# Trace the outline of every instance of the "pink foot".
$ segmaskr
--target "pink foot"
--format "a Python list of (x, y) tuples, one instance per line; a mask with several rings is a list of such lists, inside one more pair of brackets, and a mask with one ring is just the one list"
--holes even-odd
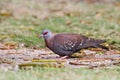
[(58, 59), (62, 60), (67, 59), (69, 57), (67, 56), (63, 56)]

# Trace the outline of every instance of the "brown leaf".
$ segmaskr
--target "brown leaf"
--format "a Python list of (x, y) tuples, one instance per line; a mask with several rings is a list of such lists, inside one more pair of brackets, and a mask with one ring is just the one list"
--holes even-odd
[(0, 11), (0, 16), (6, 16), (7, 17), (12, 16), (12, 13), (9, 11), (4, 9)]
[(71, 17), (80, 16), (80, 12), (78, 11), (65, 11), (64, 14)]
[(95, 17), (95, 19), (98, 19), (102, 17), (104, 13), (104, 10), (99, 10), (101, 11), (97, 11)]
[(90, 50), (95, 51), (103, 51), (103, 49), (101, 48), (89, 48)]
[(80, 23), (83, 24), (92, 24), (92, 22), (91, 21), (81, 20), (80, 19)]
[(66, 23), (68, 25), (72, 24), (72, 21), (71, 20), (67, 20)]
[(79, 65), (81, 64), (76, 61), (70, 61), (69, 64), (74, 65)]
[(18, 47), (18, 44), (15, 42), (5, 42), (4, 45), (9, 49), (14, 49)]

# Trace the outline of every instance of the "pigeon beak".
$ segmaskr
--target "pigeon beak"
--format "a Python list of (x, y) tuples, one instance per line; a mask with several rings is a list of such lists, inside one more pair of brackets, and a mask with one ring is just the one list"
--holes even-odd
[(42, 34), (38, 37), (41, 38), (43, 37), (43, 34)]

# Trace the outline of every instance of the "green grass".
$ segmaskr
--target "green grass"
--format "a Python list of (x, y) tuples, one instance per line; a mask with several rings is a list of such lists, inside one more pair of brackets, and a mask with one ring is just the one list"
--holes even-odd
[(0, 76), (1, 74), (0, 80), (75, 80), (73, 79), (78, 80), (119, 80), (120, 78), (119, 73), (120, 75), (120, 68), (118, 67), (113, 67), (115, 68), (98, 69), (89, 69), (83, 68), (77, 69), (61, 68), (36, 68), (32, 70), (20, 70), (16, 72), (12, 71), (8, 71), (6, 72), (0, 71)]
[[(118, 48), (120, 48), (120, 42), (119, 38), (120, 34), (120, 16), (119, 7), (111, 4), (106, 4), (108, 5), (102, 4), (95, 4), (89, 5), (91, 4), (86, 5), (85, 3), (83, 4), (78, 3), (76, 7), (80, 7), (81, 10), (79, 14), (81, 15), (73, 16), (69, 15), (72, 14), (74, 15), (75, 13), (70, 12), (62, 17), (57, 16), (49, 17), (48, 19), (42, 20), (35, 18), (32, 16), (21, 16), (21, 17), (17, 19), (11, 16), (4, 19), (5, 20), (1, 22), (0, 27), (1, 25), (0, 34), (0, 41), (3, 42), (10, 41), (14, 41), (18, 43), (18, 44), (23, 43), (27, 45), (29, 47), (37, 45), (41, 47), (42, 47), (43, 43), (43, 39), (38, 40), (38, 35), (40, 34), (42, 30), (46, 29), (50, 29), (52, 32), (57, 33), (64, 32), (79, 33), (83, 34), (87, 36), (93, 37), (95, 38), (106, 39), (108, 43), (114, 43), (114, 46)], [(67, 21), (70, 21), (70, 24), (67, 24)], [(52, 9), (49, 4), (50, 9)], [(4, 37), (4, 35), (6, 36), (8, 37)], [(37, 7), (38, 9), (40, 8), (38, 7)], [(35, 6), (34, 4), (33, 6)]]
[[(115, 46), (120, 47), (119, 45), (120, 43), (119, 37), (120, 35), (120, 31), (119, 33), (120, 29), (120, 24), (113, 22), (109, 22), (108, 20), (104, 19), (96, 20), (92, 19), (92, 16), (91, 19), (82, 18), (78, 17), (71, 17), (67, 16), (65, 17), (56, 17), (45, 20), (40, 22), (39, 25), (35, 26), (37, 25), (32, 24), (32, 21), (30, 20), (21, 19), (16, 21), (12, 18), (13, 19), (7, 20), (8, 25), (4, 24), (5, 27), (0, 31), (1, 35), (7, 35), (9, 36), (6, 38), (1, 39), (1, 41), (4, 41), (11, 40), (15, 41), (19, 43), (24, 43), (29, 46), (35, 45), (34, 46), (40, 43), (42, 41), (38, 39), (38, 35), (40, 34), (42, 30), (46, 29), (50, 29), (52, 32), (56, 33), (65, 32), (78, 33), (78, 34), (80, 33), (90, 37), (106, 39), (106, 40), (111, 43), (114, 42), (116, 43), (113, 45), (117, 45)], [(66, 24), (67, 20), (70, 20), (71, 22), (71, 24), (69, 25)], [(85, 24), (81, 24), (80, 21), (80, 20), (84, 22), (85, 20)], [(15, 36), (13, 37), (8, 37), (11, 35)], [(87, 24), (87, 22), (89, 22), (92, 24)]]

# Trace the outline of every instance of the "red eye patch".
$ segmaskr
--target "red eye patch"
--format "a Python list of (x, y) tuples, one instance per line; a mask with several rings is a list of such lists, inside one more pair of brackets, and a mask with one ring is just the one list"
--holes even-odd
[(42, 35), (45, 35), (49, 32), (46, 32)]

